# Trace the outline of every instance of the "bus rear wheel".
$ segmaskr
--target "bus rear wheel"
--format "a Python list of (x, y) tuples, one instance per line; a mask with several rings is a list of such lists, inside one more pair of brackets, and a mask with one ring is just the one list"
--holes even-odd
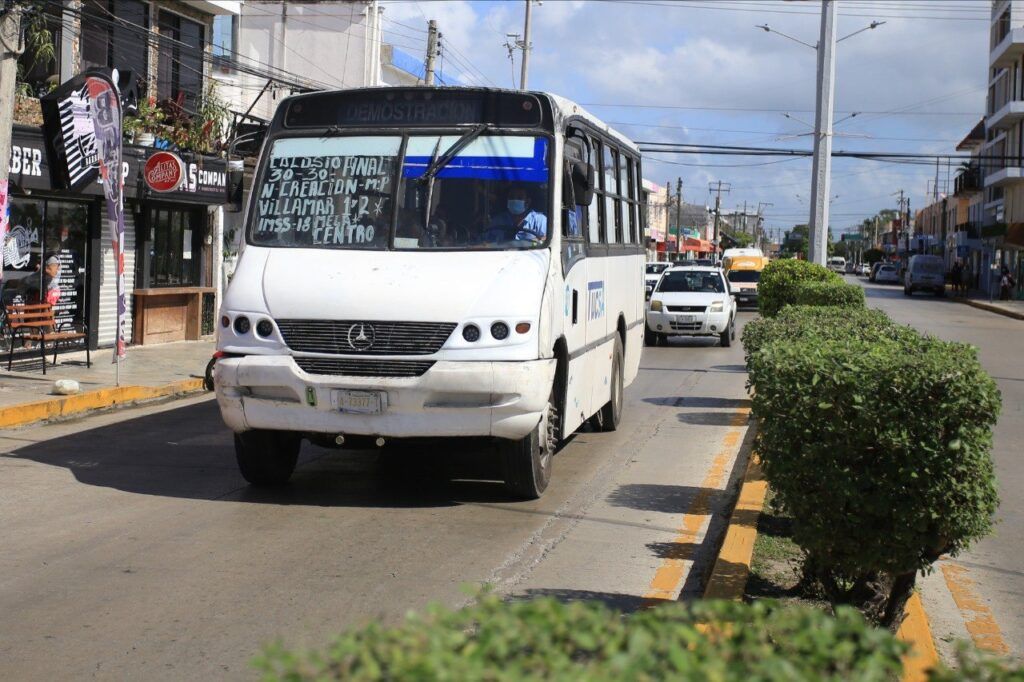
[(590, 418), (590, 425), (594, 431), (603, 432), (610, 432), (616, 430), (621, 419), (623, 396), (624, 391), (623, 350), (620, 338), (616, 336), (614, 345), (610, 381), (610, 399), (601, 409)]
[(530, 500), (539, 498), (546, 489), (551, 477), (552, 461), (558, 441), (559, 426), (556, 403), (553, 393), (537, 427), (527, 436), (519, 440), (504, 440), (498, 445), (506, 489), (518, 498)]
[(295, 469), (302, 439), (298, 434), (282, 431), (254, 430), (234, 435), (236, 458), (241, 474), (246, 481), (255, 486), (280, 486), (287, 483)]

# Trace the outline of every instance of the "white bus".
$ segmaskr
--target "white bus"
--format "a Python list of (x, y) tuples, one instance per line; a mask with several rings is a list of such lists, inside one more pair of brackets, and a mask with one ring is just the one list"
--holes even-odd
[(246, 209), (244, 246), (220, 312), (215, 388), (222, 417), (235, 434), (236, 457), (243, 476), (255, 485), (279, 485), (292, 475), (302, 438), (338, 446), (354, 436), (369, 437), (380, 446), (390, 439), (430, 437), (493, 437), (507, 487), (518, 496), (535, 499), (547, 488), (556, 445), (587, 421), (598, 431), (614, 431), (621, 417), (624, 389), (637, 375), (643, 342), (644, 276), (640, 154), (634, 144), (576, 105), (551, 94), (463, 88), (381, 88), (305, 94), (283, 100), (269, 128)]

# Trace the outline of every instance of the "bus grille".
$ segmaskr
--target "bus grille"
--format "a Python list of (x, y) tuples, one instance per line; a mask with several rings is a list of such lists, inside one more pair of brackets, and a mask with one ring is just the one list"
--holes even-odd
[(302, 370), (310, 374), (341, 376), (382, 377), (417, 377), (422, 375), (433, 366), (434, 361), (418, 361), (379, 359), (348, 359), (295, 357), (295, 361)]
[(296, 351), (316, 353), (352, 355), (427, 355), (438, 352), (456, 327), (456, 323), (374, 321), (362, 320), (276, 320), (277, 325), (288, 347)]

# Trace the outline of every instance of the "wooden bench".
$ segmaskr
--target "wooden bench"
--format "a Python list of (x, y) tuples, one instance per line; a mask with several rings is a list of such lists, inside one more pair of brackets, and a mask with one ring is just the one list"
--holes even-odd
[[(54, 355), (53, 364), (56, 365), (58, 347), (62, 344), (68, 344), (83, 339), (87, 339), (88, 331), (84, 324), (82, 331), (67, 328), (70, 323), (65, 323), (58, 328), (52, 305), (48, 303), (39, 304), (14, 304), (6, 306), (6, 317), (5, 324), (10, 334), (10, 349), (8, 365), (8, 371), (11, 370), (14, 352), (18, 342), (38, 341), (44, 374), (46, 374), (46, 345), (48, 341), (52, 346)], [(91, 359), (87, 341), (86, 344), (87, 368), (91, 366)]]

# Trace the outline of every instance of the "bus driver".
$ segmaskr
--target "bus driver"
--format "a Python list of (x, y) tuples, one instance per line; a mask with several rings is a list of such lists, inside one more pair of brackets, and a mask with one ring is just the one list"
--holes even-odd
[(546, 238), (547, 226), (547, 220), (544, 214), (531, 209), (529, 195), (525, 188), (518, 186), (514, 186), (508, 190), (507, 201), (507, 210), (492, 216), (487, 230), (484, 235), (485, 241), (506, 241), (513, 240), (541, 242)]

